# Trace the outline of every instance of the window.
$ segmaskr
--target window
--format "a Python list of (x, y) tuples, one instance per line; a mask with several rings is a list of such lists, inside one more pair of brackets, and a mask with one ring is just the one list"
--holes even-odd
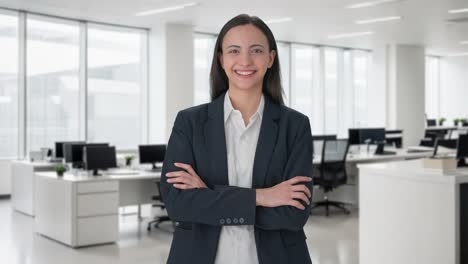
[(0, 13), (0, 86), (0, 158), (13, 157), (17, 157), (18, 153), (18, 140), (19, 136), (18, 131), (18, 49), (19, 45), (18, 36), (18, 16), (15, 14)]
[(87, 112), (88, 130), (87, 139), (91, 142), (108, 142), (121, 149), (134, 149), (139, 144), (145, 142), (143, 130), (146, 116), (145, 88), (144, 64), (146, 66), (146, 55), (144, 51), (147, 36), (146, 31), (125, 29), (93, 24), (88, 25), (88, 71)]
[(278, 52), (278, 56), (280, 63), (281, 76), (282, 86), (284, 93), (283, 97), (285, 105), (290, 105), (290, 45), (286, 43), (282, 43), (281, 42), (277, 43)]
[(53, 147), (55, 141), (64, 140), (75, 140), (80, 139), (79, 132), (79, 118), (80, 114), (79, 93), (79, 26), (78, 22), (63, 21), (54, 19), (28, 15), (27, 22), (27, 98), (26, 102), (27, 112), (27, 150), (38, 150), (42, 147)]
[(210, 85), (209, 76), (213, 57), (214, 47), (216, 40), (216, 36), (201, 34), (196, 34), (194, 41), (194, 79), (195, 83), (194, 88), (194, 105), (197, 105), (210, 102)]

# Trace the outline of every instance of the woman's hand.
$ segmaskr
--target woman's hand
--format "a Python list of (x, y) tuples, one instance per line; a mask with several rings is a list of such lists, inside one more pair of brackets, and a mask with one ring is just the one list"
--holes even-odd
[(300, 201), (304, 202), (308, 205), (310, 204), (311, 192), (306, 185), (297, 183), (308, 182), (312, 180), (310, 177), (302, 176), (297, 176), (290, 179), (274, 186), (270, 188), (260, 189), (256, 189), (256, 202), (257, 206), (270, 207), (288, 206), (292, 206), (302, 210), (306, 209)]
[(166, 173), (166, 177), (168, 177), (167, 182), (172, 183), (175, 188), (182, 189), (206, 188), (207, 188), (206, 184), (204, 183), (198, 175), (193, 169), (191, 165), (182, 163), (174, 163), (175, 166), (184, 169), (181, 171), (177, 171)]

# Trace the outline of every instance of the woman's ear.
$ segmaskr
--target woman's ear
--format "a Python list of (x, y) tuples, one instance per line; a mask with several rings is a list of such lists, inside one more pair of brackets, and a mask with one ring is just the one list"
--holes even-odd
[(275, 50), (271, 50), (269, 54), (270, 61), (269, 62), (268, 68), (271, 68), (274, 62), (274, 60), (276, 56), (276, 52)]

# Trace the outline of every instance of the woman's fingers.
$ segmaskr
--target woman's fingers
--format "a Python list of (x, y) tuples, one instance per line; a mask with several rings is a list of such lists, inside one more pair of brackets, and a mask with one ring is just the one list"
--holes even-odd
[(312, 178), (305, 176), (296, 176), (292, 178), (285, 182), (288, 182), (290, 184), (294, 184), (292, 185), (302, 182), (308, 182), (312, 181)]
[(296, 192), (302, 192), (306, 194), (310, 199), (312, 195), (311, 192), (307, 186), (303, 185), (293, 185), (292, 188), (293, 191)]
[(303, 206), (299, 201), (295, 200), (291, 200), (288, 204), (289, 205), (297, 208), (301, 210), (305, 210), (304, 204)]
[(195, 187), (190, 185), (184, 184), (174, 184), (173, 186), (178, 189), (183, 189), (181, 190), (189, 189), (193, 189), (197, 187)]
[(193, 176), (197, 176), (197, 174), (193, 169), (191, 165), (183, 163), (174, 163), (175, 166), (183, 169), (186, 170), (189, 174)]
[(310, 203), (309, 198), (302, 192), (293, 192), (292, 194), (292, 198), (297, 199), (298, 199), (305, 202), (308, 206)]

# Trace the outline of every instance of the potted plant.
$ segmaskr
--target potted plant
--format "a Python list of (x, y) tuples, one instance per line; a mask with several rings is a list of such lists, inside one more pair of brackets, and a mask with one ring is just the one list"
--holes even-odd
[(443, 124), (446, 120), (446, 118), (442, 117), (438, 119), (439, 122), (439, 126), (443, 126)]
[(55, 166), (55, 170), (57, 174), (57, 176), (62, 177), (66, 171), (66, 168), (64, 164), (59, 164)]
[(126, 166), (131, 166), (132, 162), (132, 160), (136, 157), (133, 155), (126, 155), (125, 158), (125, 162)]
[(461, 124), (460, 119), (462, 118), (456, 118), (452, 121), (454, 121), (454, 126), (458, 126), (459, 124), (460, 122)]
[(468, 126), (468, 119), (466, 118), (460, 118), (460, 122), (462, 125), (463, 126)]

